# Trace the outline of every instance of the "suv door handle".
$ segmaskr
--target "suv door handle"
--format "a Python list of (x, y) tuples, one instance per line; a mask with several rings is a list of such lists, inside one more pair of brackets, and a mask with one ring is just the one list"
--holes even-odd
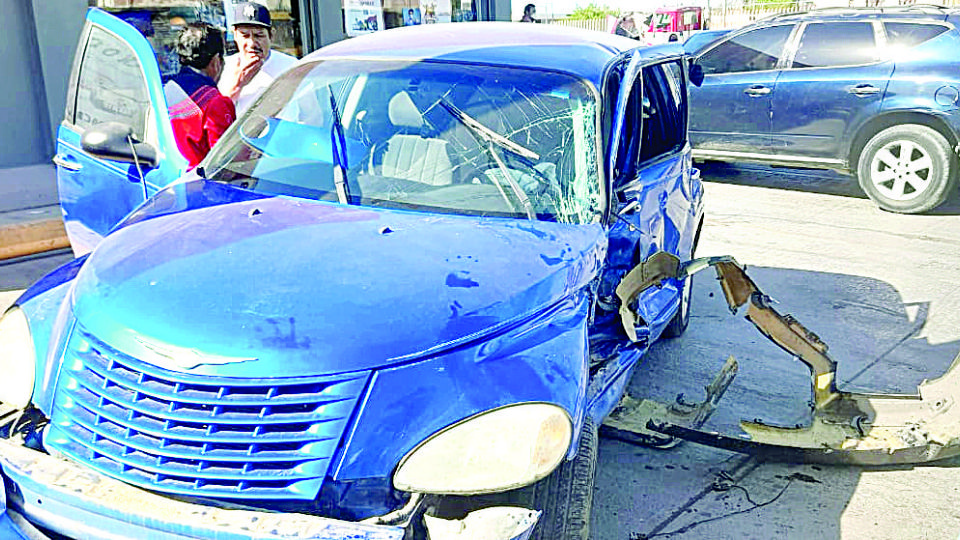
[(766, 95), (770, 93), (771, 89), (768, 87), (756, 85), (748, 88), (744, 91), (745, 94), (756, 97)]
[(84, 166), (80, 163), (75, 161), (69, 161), (57, 153), (52, 159), (54, 164), (63, 168), (70, 171), (77, 171), (81, 170)]
[(854, 94), (854, 95), (863, 97), (877, 94), (881, 92), (880, 89), (869, 84), (861, 84), (848, 89), (848, 92)]

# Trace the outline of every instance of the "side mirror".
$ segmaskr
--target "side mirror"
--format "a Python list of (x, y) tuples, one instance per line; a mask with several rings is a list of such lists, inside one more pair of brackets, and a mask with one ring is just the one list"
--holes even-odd
[(147, 143), (140, 142), (134, 137), (132, 128), (128, 125), (116, 122), (106, 122), (86, 129), (81, 138), (81, 148), (86, 152), (98, 158), (131, 163), (138, 163), (142, 166), (153, 167), (157, 166), (157, 153), (155, 148)]
[(690, 63), (689, 72), (689, 78), (691, 83), (700, 88), (704, 80), (704, 74), (702, 66), (697, 63), (693, 58)]

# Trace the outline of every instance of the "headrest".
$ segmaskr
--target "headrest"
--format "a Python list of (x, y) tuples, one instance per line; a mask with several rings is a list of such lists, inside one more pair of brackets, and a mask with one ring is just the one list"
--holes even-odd
[(397, 127), (420, 129), (423, 124), (423, 119), (421, 114), (407, 92), (401, 91), (394, 95), (391, 99), (388, 106), (388, 112), (389, 118), (392, 124)]

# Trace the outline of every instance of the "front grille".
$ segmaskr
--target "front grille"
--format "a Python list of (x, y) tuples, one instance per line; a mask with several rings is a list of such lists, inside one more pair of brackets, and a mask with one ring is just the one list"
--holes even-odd
[(138, 361), (101, 342), (77, 326), (66, 348), (46, 445), (105, 474), (149, 489), (190, 496), (265, 499), (315, 499), (349, 418), (370, 374), (366, 372), (330, 377), (268, 379), (219, 378), (175, 373)]

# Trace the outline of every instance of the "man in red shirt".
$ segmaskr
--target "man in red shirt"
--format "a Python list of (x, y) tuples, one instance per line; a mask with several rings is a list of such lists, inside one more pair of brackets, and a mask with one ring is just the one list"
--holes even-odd
[(187, 159), (191, 168), (196, 166), (205, 156), (236, 117), (235, 107), (231, 99), (221, 94), (217, 88), (217, 82), (223, 70), (224, 62), (224, 40), (222, 31), (208, 24), (196, 23), (183, 28), (178, 38), (177, 49), (181, 66), (180, 72), (165, 84), (164, 91), (178, 148)]

